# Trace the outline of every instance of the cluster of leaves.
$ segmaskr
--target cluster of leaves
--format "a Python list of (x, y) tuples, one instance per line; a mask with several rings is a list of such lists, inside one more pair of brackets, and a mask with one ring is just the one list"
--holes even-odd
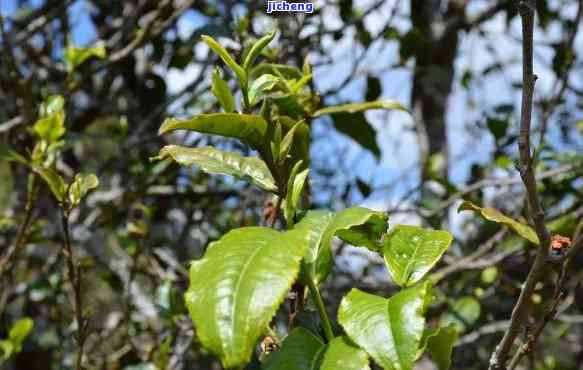
[[(198, 338), (204, 346), (218, 357), (226, 368), (244, 368), (251, 360), (257, 340), (268, 333), (271, 320), (295, 282), (299, 284), (301, 301), (307, 288), (320, 316), (321, 326), (316, 329), (295, 325), (278, 350), (266, 357), (260, 367), (267, 369), (369, 369), (369, 357), (385, 369), (412, 369), (414, 363), (427, 349), (441, 369), (448, 369), (453, 344), (458, 336), (454, 326), (428, 327), (424, 315), (433, 297), (430, 280), (424, 278), (451, 244), (452, 237), (448, 232), (429, 230), (413, 226), (397, 225), (387, 234), (388, 214), (358, 207), (338, 211), (308, 210), (309, 136), (311, 119), (326, 114), (356, 114), (368, 109), (404, 109), (391, 102), (371, 102), (318, 109), (318, 100), (307, 84), (313, 75), (307, 61), (301, 71), (293, 67), (262, 63), (254, 65), (255, 61), (277, 34), (273, 30), (247, 50), (240, 65), (214, 38), (203, 36), (203, 41), (216, 53), (238, 78), (241, 92), (241, 111), (236, 111), (235, 97), (217, 70), (213, 74), (213, 92), (225, 112), (198, 115), (190, 119), (166, 119), (158, 133), (163, 134), (176, 130), (186, 130), (238, 139), (257, 152), (259, 157), (245, 157), (237, 153), (222, 151), (214, 147), (194, 148), (171, 145), (163, 147), (156, 159), (171, 159), (184, 166), (195, 165), (207, 173), (228, 175), (249, 181), (264, 190), (274, 194), (274, 203), (283, 209), (286, 232), (258, 226), (235, 229), (209, 245), (203, 259), (191, 262), (190, 285), (185, 297)], [(383, 256), (389, 273), (402, 290), (388, 299), (354, 289), (343, 298), (337, 317), (344, 333), (333, 329), (318, 288), (329, 275), (333, 262), (332, 240), (335, 236), (354, 246), (366, 248)]]

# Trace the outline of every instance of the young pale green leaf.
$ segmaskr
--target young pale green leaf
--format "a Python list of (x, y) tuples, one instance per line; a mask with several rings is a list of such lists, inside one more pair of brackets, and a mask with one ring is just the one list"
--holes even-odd
[(313, 117), (317, 117), (328, 114), (339, 113), (355, 113), (364, 111), (369, 110), (379, 109), (394, 110), (400, 110), (405, 112), (409, 112), (403, 105), (398, 102), (394, 101), (372, 101), (374, 102), (356, 103), (351, 103), (334, 106), (320, 109), (313, 113)]
[(410, 286), (421, 280), (438, 261), (452, 242), (452, 235), (445, 231), (433, 230), (429, 230), (414, 226), (402, 225), (397, 225), (385, 238), (382, 243), (382, 251), (386, 265), (391, 276), (395, 283), (403, 287)]
[(287, 157), (294, 141), (294, 134), (298, 127), (300, 127), (302, 122), (300, 122), (294, 125), (293, 125), (291, 129), (286, 133), (281, 142), (279, 151), (278, 156), (280, 162), (284, 162)]
[(203, 259), (192, 263), (190, 273), (190, 286), (185, 295), (186, 302), (198, 336), (201, 342), (206, 348), (219, 357), (226, 368), (242, 367), (249, 362), (257, 339), (263, 334), (272, 318), (297, 276), (307, 242), (306, 231), (294, 230), (283, 233), (264, 227), (246, 227), (229, 232), (208, 247)]
[(54, 196), (59, 203), (63, 202), (65, 198), (67, 190), (67, 186), (63, 178), (57, 173), (53, 170), (49, 168), (43, 167), (33, 167), (33, 170), (46, 182)]
[(249, 71), (253, 64), (255, 60), (260, 54), (267, 45), (273, 40), (277, 33), (278, 32), (274, 29), (267, 34), (261, 38), (252, 46), (245, 59), (243, 64), (243, 68), (247, 71)]
[(64, 98), (60, 95), (51, 95), (45, 99), (45, 101), (41, 104), (40, 111), (40, 116), (43, 117), (51, 115), (60, 111), (63, 111), (65, 103)]
[(213, 93), (219, 102), (221, 106), (227, 113), (231, 113), (235, 112), (235, 101), (227, 83), (222, 79), (218, 70), (215, 70), (212, 75), (212, 85), (211, 89)]
[(275, 86), (278, 82), (279, 78), (273, 75), (269, 74), (265, 74), (254, 80), (250, 87), (249, 92), (249, 100), (251, 107), (255, 106), (265, 94)]
[(337, 337), (328, 344), (322, 363), (320, 366), (319, 370), (370, 370), (367, 353), (357, 346), (346, 336), (341, 337)]
[(458, 339), (459, 334), (457, 329), (452, 325), (444, 327), (440, 327), (435, 334), (428, 337), (427, 342), (427, 348), (433, 361), (437, 364), (439, 370), (446, 370), (450, 368), (451, 364), (451, 357), (453, 350), (453, 346)]
[(233, 71), (239, 79), (242, 85), (246, 85), (247, 81), (247, 74), (245, 70), (237, 63), (235, 61), (226, 49), (225, 49), (214, 39), (210, 36), (206, 35), (200, 36), (204, 42), (228, 65)]
[(69, 204), (71, 208), (76, 207), (79, 203), (86, 195), (89, 191), (98, 187), (99, 185), (99, 181), (97, 177), (93, 174), (77, 174), (74, 179), (69, 188), (68, 195)]
[(342, 299), (337, 318), (349, 337), (369, 354), (379, 365), (388, 370), (411, 370), (413, 366), (421, 340), (425, 324), (424, 311), (430, 285), (426, 282), (401, 291), (389, 299), (383, 298), (354, 289)]
[(186, 120), (171, 118), (165, 120), (158, 131), (160, 135), (179, 129), (190, 130), (202, 133), (218, 135), (226, 137), (236, 138), (256, 148), (260, 148), (264, 146), (264, 137), (267, 131), (267, 124), (263, 117), (256, 115), (250, 115), (234, 113), (214, 113), (212, 114), (202, 114)]
[(69, 44), (65, 50), (64, 55), (64, 59), (67, 71), (72, 72), (72, 71), (91, 57), (95, 57), (103, 60), (106, 56), (106, 51), (104, 42), (98, 42), (96, 46), (87, 48), (79, 47)]
[(461, 332), (465, 331), (470, 326), (474, 324), (479, 319), (481, 312), (481, 307), (479, 302), (473, 297), (468, 296), (457, 299), (450, 307), (449, 311), (441, 318), (440, 322), (442, 326), (453, 325)]
[(335, 214), (324, 210), (309, 211), (294, 228), (307, 231), (309, 238), (309, 242), (304, 259), (300, 279), (305, 283), (311, 279), (317, 284), (325, 279), (331, 268), (332, 260), (331, 241), (336, 234), (345, 241), (356, 246), (362, 246), (374, 250), (378, 249), (379, 238), (386, 229), (388, 216), (387, 214), (360, 207), (351, 207), (343, 210)]
[(13, 343), (17, 343), (19, 347), (28, 336), (33, 329), (34, 323), (32, 319), (28, 318), (18, 320), (16, 323), (14, 323), (9, 332), (9, 338)]
[(509, 227), (520, 236), (533, 243), (539, 245), (539, 240), (537, 234), (531, 227), (515, 220), (505, 215), (496, 209), (487, 207), (480, 207), (469, 201), (465, 201), (459, 206), (458, 211), (459, 212), (466, 210), (473, 211), (478, 213), (487, 220), (503, 224)]
[(277, 192), (277, 187), (274, 179), (265, 163), (261, 159), (254, 157), (245, 157), (237, 153), (222, 151), (213, 147), (189, 148), (176, 145), (168, 145), (161, 149), (158, 156), (153, 159), (162, 159), (171, 158), (178, 163), (185, 166), (195, 165), (201, 168), (205, 172), (213, 174), (219, 174), (226, 175), (251, 182), (257, 186), (269, 192)]
[[(307, 124), (303, 121), (298, 122), (286, 116), (281, 116), (278, 121), (285, 129), (286, 137), (292, 129), (293, 131), (293, 138), (291, 148), (288, 152), (294, 160), (302, 160), (304, 168), (308, 168), (310, 161), (309, 153), (310, 137), (310, 129)], [(280, 155), (285, 152), (283, 140), (280, 149)], [(289, 144), (285, 144), (286, 147)]]
[(64, 135), (66, 130), (64, 125), (65, 119), (65, 114), (63, 110), (59, 110), (54, 113), (44, 117), (40, 119), (34, 124), (33, 128), (37, 135), (48, 143), (52, 143), (56, 142)]
[(322, 340), (303, 327), (297, 327), (284, 340), (280, 349), (269, 355), (266, 359), (262, 367), (263, 370), (319, 370), (318, 361), (326, 347)]

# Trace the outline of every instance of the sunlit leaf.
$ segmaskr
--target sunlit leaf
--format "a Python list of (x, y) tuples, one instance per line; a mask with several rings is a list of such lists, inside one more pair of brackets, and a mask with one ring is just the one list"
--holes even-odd
[(379, 365), (388, 370), (411, 370), (415, 361), (425, 325), (424, 311), (426, 304), (429, 286), (426, 282), (403, 290), (388, 299), (370, 294), (354, 289), (344, 297), (339, 308), (338, 317), (340, 323), (350, 338), (370, 355)]
[(63, 110), (58, 110), (56, 112), (38, 120), (33, 126), (34, 130), (39, 137), (44, 140), (48, 143), (53, 143), (55, 142), (64, 135), (66, 130), (64, 125), (65, 119), (65, 114)]
[(160, 159), (171, 158), (178, 163), (185, 166), (195, 165), (201, 168), (205, 172), (213, 174), (220, 174), (232, 176), (238, 179), (249, 181), (263, 189), (270, 192), (276, 192), (277, 188), (275, 181), (266, 164), (260, 159), (256, 157), (245, 157), (237, 153), (222, 151), (213, 147), (189, 148), (176, 145), (168, 145), (161, 149), (159, 155), (154, 159)]
[(380, 236), (386, 230), (388, 218), (387, 214), (360, 207), (352, 207), (336, 213), (322, 210), (309, 211), (294, 228), (308, 231), (309, 243), (302, 266), (302, 272), (300, 278), (305, 282), (312, 278), (315, 283), (323, 281), (329, 273), (332, 263), (331, 241), (336, 234), (345, 241), (356, 246), (361, 246), (373, 250), (378, 250)]
[(458, 212), (467, 210), (476, 212), (480, 214), (487, 220), (504, 224), (510, 228), (519, 235), (529, 241), (535, 244), (539, 244), (539, 240), (535, 231), (529, 226), (513, 219), (505, 215), (496, 209), (487, 207), (480, 207), (471, 202), (465, 201), (458, 207)]
[(258, 103), (261, 98), (270, 90), (276, 85), (280, 78), (270, 74), (264, 74), (252, 82), (249, 91), (249, 100), (251, 107)]
[(247, 74), (243, 68), (236, 62), (226, 49), (221, 46), (216, 40), (211, 37), (207, 35), (200, 36), (204, 42), (226, 63), (237, 76), (241, 82), (244, 86), (247, 82)]
[(79, 47), (69, 44), (65, 50), (64, 55), (64, 59), (67, 69), (70, 73), (72, 71), (91, 57), (95, 57), (103, 60), (106, 56), (105, 42), (100, 41), (93, 47)]
[(377, 109), (398, 110), (408, 112), (407, 108), (404, 107), (401, 103), (394, 101), (372, 101), (374, 102), (355, 103), (351, 103), (328, 107), (321, 109), (317, 110), (313, 115), (314, 117), (318, 117), (323, 115), (337, 113), (353, 113)]
[(218, 135), (226, 137), (236, 138), (257, 148), (263, 147), (264, 143), (264, 137), (267, 131), (267, 124), (262, 116), (233, 113), (214, 113), (198, 115), (190, 119), (183, 119), (169, 118), (164, 121), (159, 130), (160, 135), (167, 133), (174, 130), (191, 130), (201, 133)]
[(297, 276), (307, 242), (306, 231), (294, 230), (283, 233), (264, 227), (248, 227), (234, 230), (226, 234), (219, 240), (209, 245), (203, 259), (192, 263), (190, 273), (190, 285), (185, 297), (199, 340), (206, 348), (219, 357), (226, 368), (241, 367), (248, 363), (257, 340), (265, 331), (272, 318)]
[(319, 370), (370, 370), (367, 353), (357, 346), (346, 336), (341, 337), (337, 337), (328, 344), (321, 364)]
[(69, 200), (70, 206), (73, 207), (77, 206), (90, 190), (97, 188), (99, 184), (98, 178), (93, 174), (77, 174), (69, 188), (68, 196)]
[(278, 32), (274, 29), (264, 36), (258, 40), (257, 40), (248, 53), (244, 61), (243, 66), (244, 70), (249, 70), (252, 66), (255, 60), (260, 54), (267, 45), (273, 40), (277, 33)]
[(385, 238), (382, 243), (382, 251), (386, 265), (391, 276), (395, 283), (403, 287), (410, 286), (421, 280), (438, 261), (452, 242), (452, 235), (445, 231), (433, 230), (429, 230), (414, 226), (402, 225), (397, 225)]

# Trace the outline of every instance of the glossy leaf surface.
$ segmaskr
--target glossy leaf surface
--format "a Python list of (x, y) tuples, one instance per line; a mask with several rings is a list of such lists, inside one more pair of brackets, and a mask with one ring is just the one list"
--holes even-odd
[(433, 230), (429, 230), (414, 226), (402, 225), (397, 225), (385, 238), (382, 243), (382, 251), (386, 265), (391, 276), (395, 283), (403, 287), (410, 286), (421, 280), (438, 261), (452, 242), (452, 235), (445, 231)]
[(243, 69), (247, 70), (252, 67), (255, 60), (260, 54), (263, 50), (273, 40), (277, 33), (275, 29), (274, 29), (258, 40), (254, 44), (251, 48), (246, 57), (243, 64)]
[(505, 215), (495, 208), (484, 207), (480, 207), (471, 202), (465, 201), (458, 207), (458, 212), (466, 210), (473, 211), (478, 213), (487, 220), (503, 224), (507, 226), (519, 235), (529, 241), (535, 244), (539, 244), (539, 239), (534, 229), (527, 225), (513, 219)]
[(388, 299), (363, 292), (354, 288), (341, 302), (338, 315), (339, 321), (349, 337), (369, 354), (379, 365), (388, 370), (411, 370), (415, 361), (425, 325), (424, 311), (428, 293), (428, 283), (424, 283), (405, 289)]
[(200, 36), (204, 42), (209, 46), (211, 50), (217, 54), (225, 63), (237, 76), (243, 85), (245, 85), (247, 80), (247, 74), (243, 68), (237, 63), (224, 47), (221, 46), (216, 40), (211, 37), (207, 35)]
[(321, 364), (319, 370), (370, 370), (368, 356), (365, 351), (364, 351), (357, 346), (346, 336), (334, 338), (328, 345)]
[(403, 105), (398, 102), (394, 101), (372, 101), (374, 102), (355, 103), (351, 103), (328, 107), (321, 109), (317, 110), (313, 115), (314, 117), (318, 117), (323, 115), (337, 113), (353, 113), (376, 109), (382, 109), (395, 110), (408, 111)]
[(98, 178), (93, 174), (77, 174), (75, 178), (69, 188), (68, 197), (71, 208), (77, 206), (83, 197), (84, 198), (90, 190), (97, 188), (99, 184)]
[(301, 278), (304, 282), (312, 278), (316, 284), (324, 280), (330, 271), (332, 260), (331, 240), (336, 234), (345, 241), (356, 246), (362, 246), (371, 249), (376, 248), (380, 236), (386, 229), (388, 216), (384, 213), (360, 207), (352, 207), (341, 211), (335, 214), (324, 210), (308, 211), (302, 220), (296, 225), (297, 229), (306, 230), (309, 236), (309, 243), (303, 263)]
[(237, 153), (222, 151), (213, 147), (189, 148), (176, 145), (168, 145), (161, 149), (159, 155), (156, 159), (164, 159), (169, 157), (181, 165), (188, 166), (195, 165), (201, 168), (205, 172), (213, 174), (220, 174), (232, 176), (238, 179), (250, 181), (257, 186), (267, 191), (273, 192), (277, 192), (277, 187), (273, 178), (266, 164), (260, 159), (256, 157), (245, 157)]
[(251, 145), (257, 148), (264, 146), (263, 139), (267, 130), (267, 123), (261, 116), (232, 113), (214, 113), (198, 115), (190, 119), (181, 119), (169, 118), (164, 121), (159, 130), (160, 135), (167, 133), (174, 130), (190, 130), (206, 134), (211, 134), (234, 138), (238, 139)]
[(206, 348), (219, 357), (226, 368), (240, 367), (248, 363), (257, 340), (263, 334), (277, 309), (285, 297), (297, 275), (307, 241), (305, 232), (294, 230), (283, 233), (264, 227), (248, 227), (234, 230), (226, 234), (219, 240), (210, 244), (203, 259), (192, 263), (190, 273), (190, 285), (185, 297), (197, 334), (201, 342)]

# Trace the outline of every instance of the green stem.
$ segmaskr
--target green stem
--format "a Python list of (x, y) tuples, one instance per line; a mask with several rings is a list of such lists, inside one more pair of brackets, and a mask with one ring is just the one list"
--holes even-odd
[(335, 336), (332, 329), (331, 323), (329, 318), (323, 301), (318, 288), (312, 278), (310, 278), (308, 284), (309, 289), (313, 299), (316, 304), (320, 318), (321, 318), (325, 336), (327, 341), (329, 342), (333, 340)]

